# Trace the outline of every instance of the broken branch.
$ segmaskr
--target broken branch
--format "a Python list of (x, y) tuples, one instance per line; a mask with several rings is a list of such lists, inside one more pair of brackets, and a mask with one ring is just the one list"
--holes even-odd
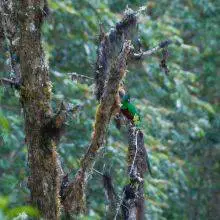
[(1, 79), (0, 80), (1, 84), (6, 85), (11, 85), (9, 86), (16, 88), (14, 89), (19, 89), (20, 87), (20, 82), (18, 82), (14, 79), (3, 78)]
[(166, 40), (162, 42), (157, 46), (149, 50), (140, 52), (141, 53), (134, 53), (130, 56), (135, 59), (145, 58), (150, 56), (154, 54), (161, 49), (168, 47), (172, 42), (171, 40)]

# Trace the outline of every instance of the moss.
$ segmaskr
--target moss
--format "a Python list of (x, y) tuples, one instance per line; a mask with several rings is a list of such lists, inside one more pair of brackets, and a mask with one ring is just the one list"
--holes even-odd
[(20, 90), (21, 100), (24, 104), (25, 103), (35, 99), (35, 95), (36, 96), (30, 88), (27, 87), (29, 86), (21, 86)]
[(44, 94), (46, 99), (50, 100), (51, 99), (52, 89), (53, 86), (51, 81), (47, 82), (46, 83), (46, 84), (43, 89), (43, 94)]
[(92, 138), (95, 138), (96, 134), (97, 124), (98, 124), (100, 120), (101, 111), (101, 107), (100, 103), (97, 107), (95, 115), (95, 123), (93, 124), (93, 128), (94, 132), (93, 133)]
[(46, 113), (47, 112), (51, 113), (50, 105), (49, 103), (51, 99), (52, 83), (50, 82), (48, 82), (43, 88), (41, 91), (43, 92), (36, 92), (36, 89), (31, 87), (28, 85), (24, 86), (24, 85), (21, 86), (20, 91), (21, 99), (21, 103), (28, 103), (33, 102), (39, 110)]
[(21, 97), (23, 101), (29, 101), (34, 99), (35, 101), (38, 98), (43, 99), (49, 101), (51, 98), (52, 91), (52, 87), (53, 87), (51, 82), (49, 81), (50, 82), (46, 82), (46, 83), (43, 87), (42, 92), (41, 94), (38, 90), (38, 92), (36, 92), (35, 88), (32, 88), (27, 85), (24, 86), (24, 85), (21, 86), (20, 91)]

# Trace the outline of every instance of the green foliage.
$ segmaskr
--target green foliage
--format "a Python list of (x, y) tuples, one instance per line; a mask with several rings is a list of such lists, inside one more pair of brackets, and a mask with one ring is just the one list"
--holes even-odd
[[(145, 215), (150, 219), (211, 219), (217, 212), (215, 190), (219, 188), (216, 181), (219, 177), (220, 169), (219, 162), (220, 102), (219, 50), (219, 26), (220, 22), (218, 1), (205, 0), (173, 1), (152, 1), (132, 0), (126, 1), (70, 0), (60, 1), (49, 1), (51, 13), (43, 28), (44, 44), (51, 70), (50, 76), (53, 83), (53, 93), (52, 106), (55, 110), (63, 100), (74, 105), (79, 104), (84, 106), (79, 114), (74, 118), (70, 116), (59, 147), (59, 152), (66, 172), (71, 171), (73, 176), (79, 166), (79, 161), (89, 144), (91, 137), (97, 103), (94, 98), (92, 81), (81, 83), (71, 80), (67, 73), (74, 72), (93, 77), (99, 29), (99, 22), (103, 23), (104, 29), (108, 30), (120, 19), (122, 11), (127, 4), (131, 7), (137, 9), (142, 6), (147, 6), (147, 13), (140, 15), (139, 35), (144, 49), (152, 48), (165, 39), (171, 39), (174, 43), (169, 48), (169, 56), (167, 64), (170, 71), (168, 75), (159, 67), (162, 56), (160, 52), (145, 60), (130, 64), (125, 83), (126, 87), (142, 117), (142, 127), (149, 156), (152, 166), (153, 178), (146, 176), (145, 192), (147, 210)], [(23, 114), (20, 110), (19, 96), (14, 90), (3, 86), (0, 91), (0, 155), (0, 191), (3, 196), (11, 196), (13, 203), (2, 197), (0, 204), (0, 215), (14, 217), (13, 213), (21, 213), (17, 207), (23, 207), (27, 200), (29, 193), (26, 185), (28, 173), (26, 162), (27, 153), (25, 142), (23, 120)], [(101, 150), (100, 157), (94, 168), (101, 172), (107, 170), (112, 174), (117, 193), (121, 195), (123, 187), (126, 183), (126, 157), (127, 145), (125, 127), (119, 132), (111, 121), (105, 148)], [(90, 183), (87, 190), (88, 200), (88, 213), (79, 219), (102, 219), (105, 215), (105, 207), (106, 203), (100, 175), (94, 172), (90, 177)], [(7, 76), (8, 57), (6, 49), (2, 46), (0, 56), (0, 76)], [(21, 209), (28, 214), (31, 209)]]
[(39, 211), (36, 209), (30, 206), (20, 206), (12, 208), (10, 206), (10, 201), (8, 197), (0, 197), (0, 219), (6, 219), (4, 220), (11, 219), (21, 220), (24, 219), (28, 219), (31, 217), (35, 217), (35, 218), (39, 217)]

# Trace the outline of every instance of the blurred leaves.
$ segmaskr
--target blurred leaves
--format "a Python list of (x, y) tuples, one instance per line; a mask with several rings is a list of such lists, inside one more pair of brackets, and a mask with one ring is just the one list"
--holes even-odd
[[(167, 76), (160, 67), (161, 51), (146, 60), (130, 63), (125, 82), (125, 86), (135, 104), (141, 113), (142, 119), (141, 129), (144, 131), (145, 143), (152, 167), (153, 178), (146, 176), (145, 193), (147, 210), (146, 215), (148, 219), (210, 219), (209, 212), (215, 213), (215, 194), (216, 181), (219, 177), (220, 169), (219, 161), (220, 155), (220, 105), (219, 44), (220, 7), (216, 1), (207, 0), (203, 1), (194, 0), (184, 1), (177, 0), (173, 1), (164, 0), (144, 1), (140, 0), (118, 1), (80, 0), (50, 1), (51, 14), (43, 26), (44, 46), (50, 64), (51, 72), (50, 76), (53, 84), (53, 93), (52, 106), (55, 111), (62, 101), (75, 105), (83, 105), (82, 110), (74, 117), (70, 116), (58, 149), (65, 172), (71, 172), (72, 176), (78, 169), (81, 156), (85, 153), (91, 138), (97, 103), (93, 94), (93, 82), (83, 83), (71, 80), (69, 73), (74, 72), (93, 77), (99, 30), (99, 23), (103, 23), (106, 32), (121, 18), (121, 13), (127, 5), (135, 9), (143, 6), (147, 8), (147, 12), (143, 11), (140, 16), (140, 23), (137, 35), (140, 39), (144, 50), (152, 48), (162, 41), (170, 38), (174, 43), (169, 47), (167, 65), (170, 71)], [(30, 216), (32, 210), (24, 207), (29, 195), (26, 182), (28, 174), (27, 159), (23, 123), (23, 112), (20, 111), (19, 96), (14, 96), (15, 92), (10, 88), (0, 87), (0, 155), (0, 191), (2, 195), (9, 196), (0, 198), (0, 218), (8, 215), (12, 218), (23, 212)], [(99, 159), (94, 167), (101, 172), (107, 170), (112, 174), (116, 192), (121, 195), (123, 185), (127, 182), (126, 175), (126, 163), (127, 141), (125, 126), (118, 132), (113, 121), (110, 125), (105, 147), (101, 150)], [(87, 190), (87, 213), (78, 219), (102, 219), (105, 215), (105, 199), (100, 176), (94, 172), (90, 177), (90, 183)], [(7, 51), (0, 45), (0, 77), (7, 77), (8, 67)]]
[(34, 217), (36, 218), (40, 216), (38, 210), (30, 206), (20, 206), (13, 208), (10, 207), (10, 201), (8, 197), (2, 197), (1, 195), (0, 200), (0, 218), (3, 219), (7, 220), (12, 219), (16, 220), (23, 219), (30, 219), (30, 217)]

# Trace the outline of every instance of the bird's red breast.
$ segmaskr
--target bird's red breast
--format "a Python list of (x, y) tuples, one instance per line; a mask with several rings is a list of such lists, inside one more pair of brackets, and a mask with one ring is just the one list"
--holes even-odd
[(128, 119), (132, 121), (133, 121), (134, 116), (126, 109), (121, 109), (122, 114)]

